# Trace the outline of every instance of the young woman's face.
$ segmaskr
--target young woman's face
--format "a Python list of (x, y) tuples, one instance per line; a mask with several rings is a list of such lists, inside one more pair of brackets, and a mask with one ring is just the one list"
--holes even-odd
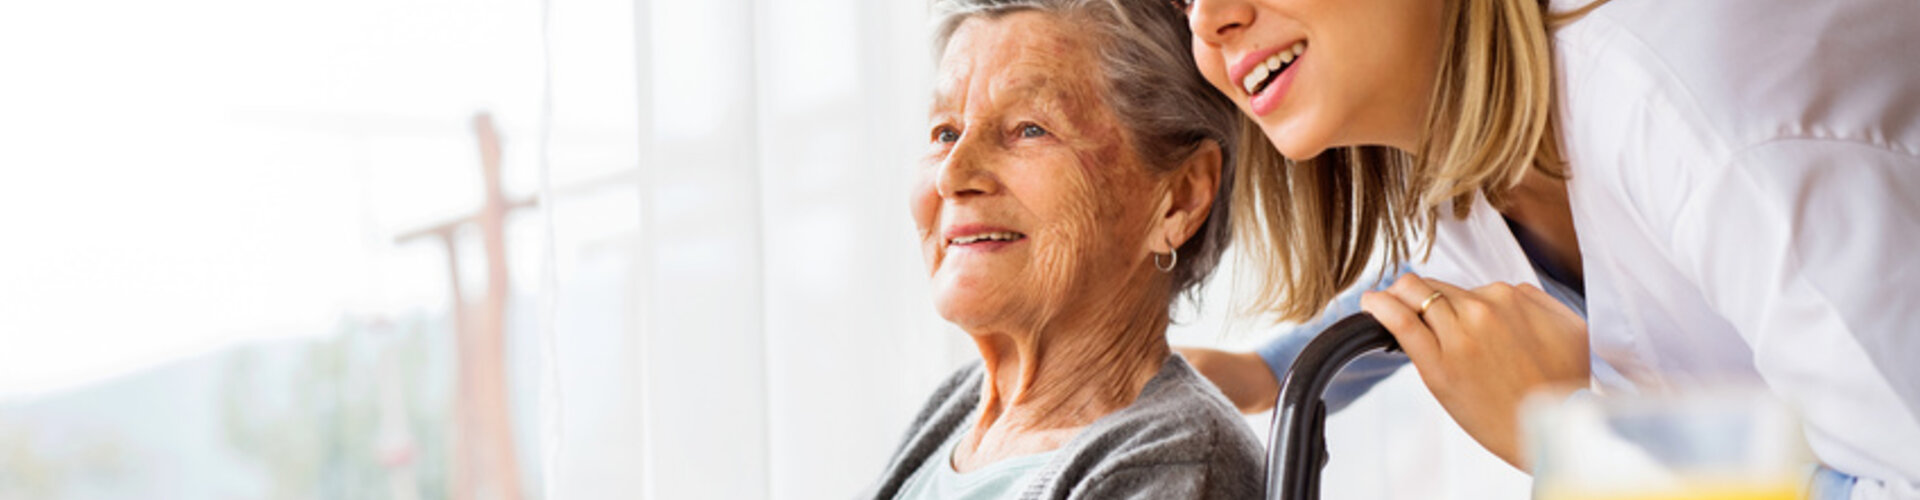
[(1257, 122), (1281, 152), (1291, 158), (1308, 159), (1333, 146), (1384, 145), (1410, 150), (1417, 146), (1439, 58), (1442, 0), (1196, 0), (1186, 3), (1197, 66), (1205, 77)]

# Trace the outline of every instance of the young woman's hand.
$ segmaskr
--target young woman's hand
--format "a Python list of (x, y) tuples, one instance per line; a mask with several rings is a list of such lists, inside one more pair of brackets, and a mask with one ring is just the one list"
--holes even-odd
[(1362, 297), (1362, 309), (1374, 315), (1395, 337), (1413, 363), (1431, 392), (1462, 428), (1492, 452), (1521, 470), (1530, 470), (1520, 457), (1518, 414), (1521, 402), (1536, 390), (1551, 389), (1567, 392), (1585, 385), (1590, 373), (1586, 324), (1577, 314), (1535, 286), (1498, 283), (1470, 290), (1409, 274), (1401, 276), (1386, 292), (1369, 292)]

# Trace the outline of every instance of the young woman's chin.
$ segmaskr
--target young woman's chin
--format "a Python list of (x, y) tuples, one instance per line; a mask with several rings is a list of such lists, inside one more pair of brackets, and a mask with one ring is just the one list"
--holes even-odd
[(1283, 118), (1259, 120), (1259, 125), (1267, 140), (1271, 142), (1279, 152), (1287, 158), (1297, 161), (1311, 159), (1332, 147), (1325, 127), (1319, 127), (1312, 123), (1308, 116), (1296, 116)]

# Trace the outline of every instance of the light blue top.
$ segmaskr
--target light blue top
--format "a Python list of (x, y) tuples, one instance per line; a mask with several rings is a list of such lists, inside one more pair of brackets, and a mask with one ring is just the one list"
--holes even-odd
[[(1360, 298), (1365, 291), (1383, 291), (1390, 286), (1394, 276), (1386, 276), (1367, 286), (1355, 286), (1337, 297), (1329, 307), (1314, 319), (1282, 332), (1254, 351), (1266, 361), (1277, 380), (1282, 380), (1293, 361), (1312, 338), (1338, 320), (1361, 311)], [(1323, 397), (1329, 412), (1337, 412), (1368, 391), (1375, 385), (1409, 363), (1409, 359), (1401, 352), (1371, 353), (1355, 360), (1340, 371), (1326, 388)], [(1584, 297), (1575, 289), (1554, 278), (1552, 274), (1535, 266), (1544, 291), (1585, 318), (1586, 310)], [(1397, 268), (1404, 273), (1418, 273), (1414, 266), (1403, 262)], [(1596, 357), (1593, 361), (1596, 370), (1611, 370)]]
[(900, 500), (981, 500), (1013, 498), (1039, 467), (1047, 463), (1056, 452), (1052, 451), (1000, 460), (972, 472), (962, 473), (953, 470), (951, 458), (960, 438), (969, 433), (957, 432), (950, 438), (908, 478), (895, 499)]

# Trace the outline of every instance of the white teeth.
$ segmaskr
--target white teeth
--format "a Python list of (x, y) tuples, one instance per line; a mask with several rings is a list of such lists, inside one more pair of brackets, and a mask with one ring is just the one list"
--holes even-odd
[(1010, 232), (993, 232), (955, 238), (950, 240), (950, 244), (959, 245), (974, 243), (980, 241), (1010, 241), (1018, 239), (1021, 237), (1018, 233)]
[(1262, 65), (1254, 68), (1245, 78), (1243, 82), (1243, 86), (1250, 94), (1254, 93), (1257, 87), (1270, 73), (1266, 66)]
[(1304, 51), (1304, 42), (1297, 42), (1289, 48), (1278, 52), (1271, 56), (1261, 64), (1257, 66), (1243, 78), (1243, 87), (1250, 95), (1256, 93), (1260, 84), (1273, 74), (1283, 70), (1286, 65), (1291, 64), (1296, 57)]

